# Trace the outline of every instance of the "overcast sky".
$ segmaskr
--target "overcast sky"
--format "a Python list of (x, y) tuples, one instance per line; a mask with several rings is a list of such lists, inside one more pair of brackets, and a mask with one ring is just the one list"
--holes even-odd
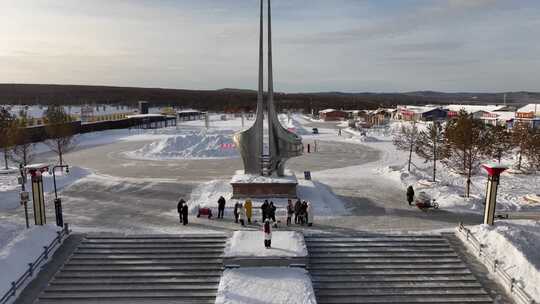
[[(383, 91), (388, 92), (422, 90), (458, 91), (498, 91), (523, 90), (540, 91), (540, 0), (273, 0), (275, 90), (291, 92), (336, 91)], [(84, 0), (49, 1), (45, 0), (0, 0), (0, 83), (39, 83), (84, 84), (200, 89), (238, 88), (255, 89), (257, 84), (258, 0)]]

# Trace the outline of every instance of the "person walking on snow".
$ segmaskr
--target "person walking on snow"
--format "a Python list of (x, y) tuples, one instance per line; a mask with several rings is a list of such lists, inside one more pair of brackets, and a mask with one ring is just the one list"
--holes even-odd
[(291, 199), (288, 200), (287, 209), (287, 226), (290, 226), (291, 224), (291, 220), (292, 216), (294, 213), (294, 207)]
[(226, 202), (224, 197), (223, 196), (220, 196), (219, 200), (218, 198), (218, 219), (220, 218), (222, 219), (224, 215), (224, 211)]
[(181, 223), (183, 222), (182, 215), (182, 210), (185, 203), (184, 199), (180, 199), (177, 205), (177, 209), (179, 216), (179, 222)]
[(269, 219), (266, 219), (263, 226), (264, 238), (264, 244), (267, 249), (271, 248), (272, 230), (272, 228)]
[(245, 211), (248, 223), (251, 224), (252, 212), (252, 203), (251, 199), (247, 199), (244, 204)]
[(182, 219), (183, 225), (187, 225), (188, 223), (188, 207), (187, 203), (185, 203), (182, 208)]
[(407, 197), (408, 204), (411, 205), (414, 200), (414, 194), (415, 196), (414, 190), (411, 184), (407, 189), (406, 195)]
[(244, 206), (243, 205), (239, 203), (238, 213), (239, 215), (239, 221), (242, 226), (245, 226), (245, 218), (246, 218)]

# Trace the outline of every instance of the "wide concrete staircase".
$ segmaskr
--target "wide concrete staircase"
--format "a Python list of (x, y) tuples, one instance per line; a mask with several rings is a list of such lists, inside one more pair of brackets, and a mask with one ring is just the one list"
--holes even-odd
[(442, 236), (424, 236), (398, 235), (394, 236), (378, 235), (346, 236), (338, 235), (314, 235), (305, 237), (310, 257), (309, 268), (316, 296), (319, 304), (332, 303), (455, 303), (493, 303), (493, 301), (470, 271)]
[(60, 303), (214, 303), (223, 267), (222, 257), (226, 239), (224, 235), (163, 235), (161, 236), (88, 236), (84, 238), (68, 261), (64, 265), (37, 300), (38, 304)]

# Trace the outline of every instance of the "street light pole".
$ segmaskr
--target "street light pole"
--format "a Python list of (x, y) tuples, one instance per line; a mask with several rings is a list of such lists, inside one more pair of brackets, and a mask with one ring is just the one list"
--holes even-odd
[(20, 164), (19, 167), (20, 172), (21, 176), (21, 203), (24, 207), (25, 216), (26, 228), (29, 228), (28, 207), (27, 202), (28, 204), (28, 193), (26, 193), (25, 186), (27, 178), (27, 175), (26, 170), (23, 165), (24, 164)]

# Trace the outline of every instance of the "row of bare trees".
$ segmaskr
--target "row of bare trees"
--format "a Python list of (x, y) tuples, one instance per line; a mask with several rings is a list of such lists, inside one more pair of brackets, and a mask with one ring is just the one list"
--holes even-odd
[[(35, 154), (35, 144), (29, 137), (28, 129), (30, 118), (27, 112), (22, 110), (16, 115), (11, 114), (7, 109), (0, 107), (0, 148), (3, 153), (4, 159), (3, 159), (5, 170), (9, 169), (8, 164), (10, 160), (15, 163), (24, 166), (28, 165), (34, 160)], [(59, 106), (49, 106), (44, 114), (47, 119), (48, 123), (45, 127), (47, 138), (44, 142), (51, 150), (57, 154), (61, 165), (63, 164), (63, 157), (65, 153), (71, 150), (75, 147), (75, 135), (70, 124), (72, 120), (71, 116), (66, 113), (63, 107)]]
[(420, 131), (414, 121), (409, 125), (402, 125), (401, 129), (395, 134), (393, 141), (397, 149), (409, 152), (408, 168), (410, 172), (412, 155), (416, 154), (427, 162), (432, 162), (433, 168), (432, 180), (436, 182), (437, 162), (441, 162), (450, 170), (466, 177), (466, 185), (465, 196), (469, 197), (470, 192), (471, 178), (482, 162), (495, 160), (499, 162), (506, 157), (516, 155), (517, 159), (514, 164), (517, 170), (540, 170), (540, 130), (531, 128), (524, 124), (517, 124), (511, 129), (501, 126), (486, 125), (463, 111), (458, 114), (457, 118), (447, 122), (444, 126), (440, 123), (436, 122), (428, 125), (426, 129)]

